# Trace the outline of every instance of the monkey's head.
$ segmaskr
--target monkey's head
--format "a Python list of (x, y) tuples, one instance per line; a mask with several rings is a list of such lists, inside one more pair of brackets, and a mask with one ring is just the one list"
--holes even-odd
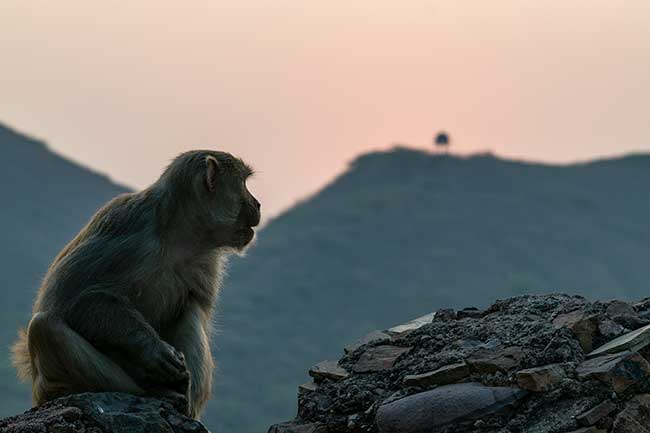
[(174, 191), (175, 201), (173, 205), (177, 216), (176, 221), (191, 228), (192, 232), (213, 247), (231, 247), (241, 251), (254, 237), (254, 227), (260, 223), (260, 204), (247, 188), (246, 181), (253, 173), (252, 169), (240, 159), (228, 153), (206, 150), (187, 152), (176, 158), (168, 168), (159, 181), (167, 184)]

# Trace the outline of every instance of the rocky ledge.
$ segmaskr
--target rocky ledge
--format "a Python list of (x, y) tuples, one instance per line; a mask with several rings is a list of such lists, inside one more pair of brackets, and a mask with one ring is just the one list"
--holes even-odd
[(392, 329), (373, 332), (345, 348), (343, 357), (337, 361), (323, 361), (309, 370), (312, 380), (298, 388), (298, 413), (295, 420), (271, 426), (268, 433), (332, 433), (336, 432), (423, 433), (567, 433), (650, 433), (650, 298), (634, 304), (619, 301), (591, 302), (582, 297), (562, 295), (516, 297), (498, 301), (487, 309), (441, 310)]
[(155, 399), (137, 397), (132, 395), (119, 393), (85, 393), (57, 399), (19, 415), (0, 420), (0, 432), (5, 433), (164, 433), (208, 433), (207, 429), (199, 422), (181, 415), (169, 403)]

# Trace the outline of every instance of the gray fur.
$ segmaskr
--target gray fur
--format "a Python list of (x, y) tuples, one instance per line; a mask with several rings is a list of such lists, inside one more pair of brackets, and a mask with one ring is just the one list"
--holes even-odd
[(175, 159), (155, 183), (141, 192), (118, 196), (97, 212), (86, 226), (54, 259), (39, 290), (33, 309), (34, 316), (27, 331), (21, 331), (14, 349), (14, 361), (19, 377), (32, 379), (33, 398), (35, 405), (65, 394), (87, 391), (125, 391), (173, 398), (192, 416), (197, 417), (210, 395), (213, 364), (209, 345), (211, 330), (210, 323), (227, 255), (242, 250), (253, 238), (252, 228), (260, 222), (259, 202), (246, 190), (245, 180), (253, 171), (240, 160), (227, 153), (203, 150), (184, 153)]

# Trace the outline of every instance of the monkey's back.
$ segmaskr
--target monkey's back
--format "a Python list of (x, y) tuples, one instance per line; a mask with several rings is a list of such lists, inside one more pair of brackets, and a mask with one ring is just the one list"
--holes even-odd
[(113, 292), (117, 291), (127, 295), (131, 285), (135, 282), (150, 277), (142, 274), (141, 269), (152, 269), (146, 262), (155, 261), (159, 246), (154, 232), (155, 228), (151, 223), (155, 209), (149, 205), (145, 192), (120, 195), (109, 202), (94, 215), (87, 224), (62, 250), (53, 261), (43, 281), (33, 308), (34, 313), (46, 310), (56, 313), (68, 307), (75, 297), (86, 291), (108, 288)]

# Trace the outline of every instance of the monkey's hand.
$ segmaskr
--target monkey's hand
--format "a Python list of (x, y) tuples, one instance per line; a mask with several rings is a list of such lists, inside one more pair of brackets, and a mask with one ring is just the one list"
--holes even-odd
[(142, 352), (139, 364), (142, 378), (147, 382), (167, 385), (180, 392), (185, 395), (189, 384), (189, 373), (186, 366), (184, 355), (169, 344), (159, 339), (153, 349)]

